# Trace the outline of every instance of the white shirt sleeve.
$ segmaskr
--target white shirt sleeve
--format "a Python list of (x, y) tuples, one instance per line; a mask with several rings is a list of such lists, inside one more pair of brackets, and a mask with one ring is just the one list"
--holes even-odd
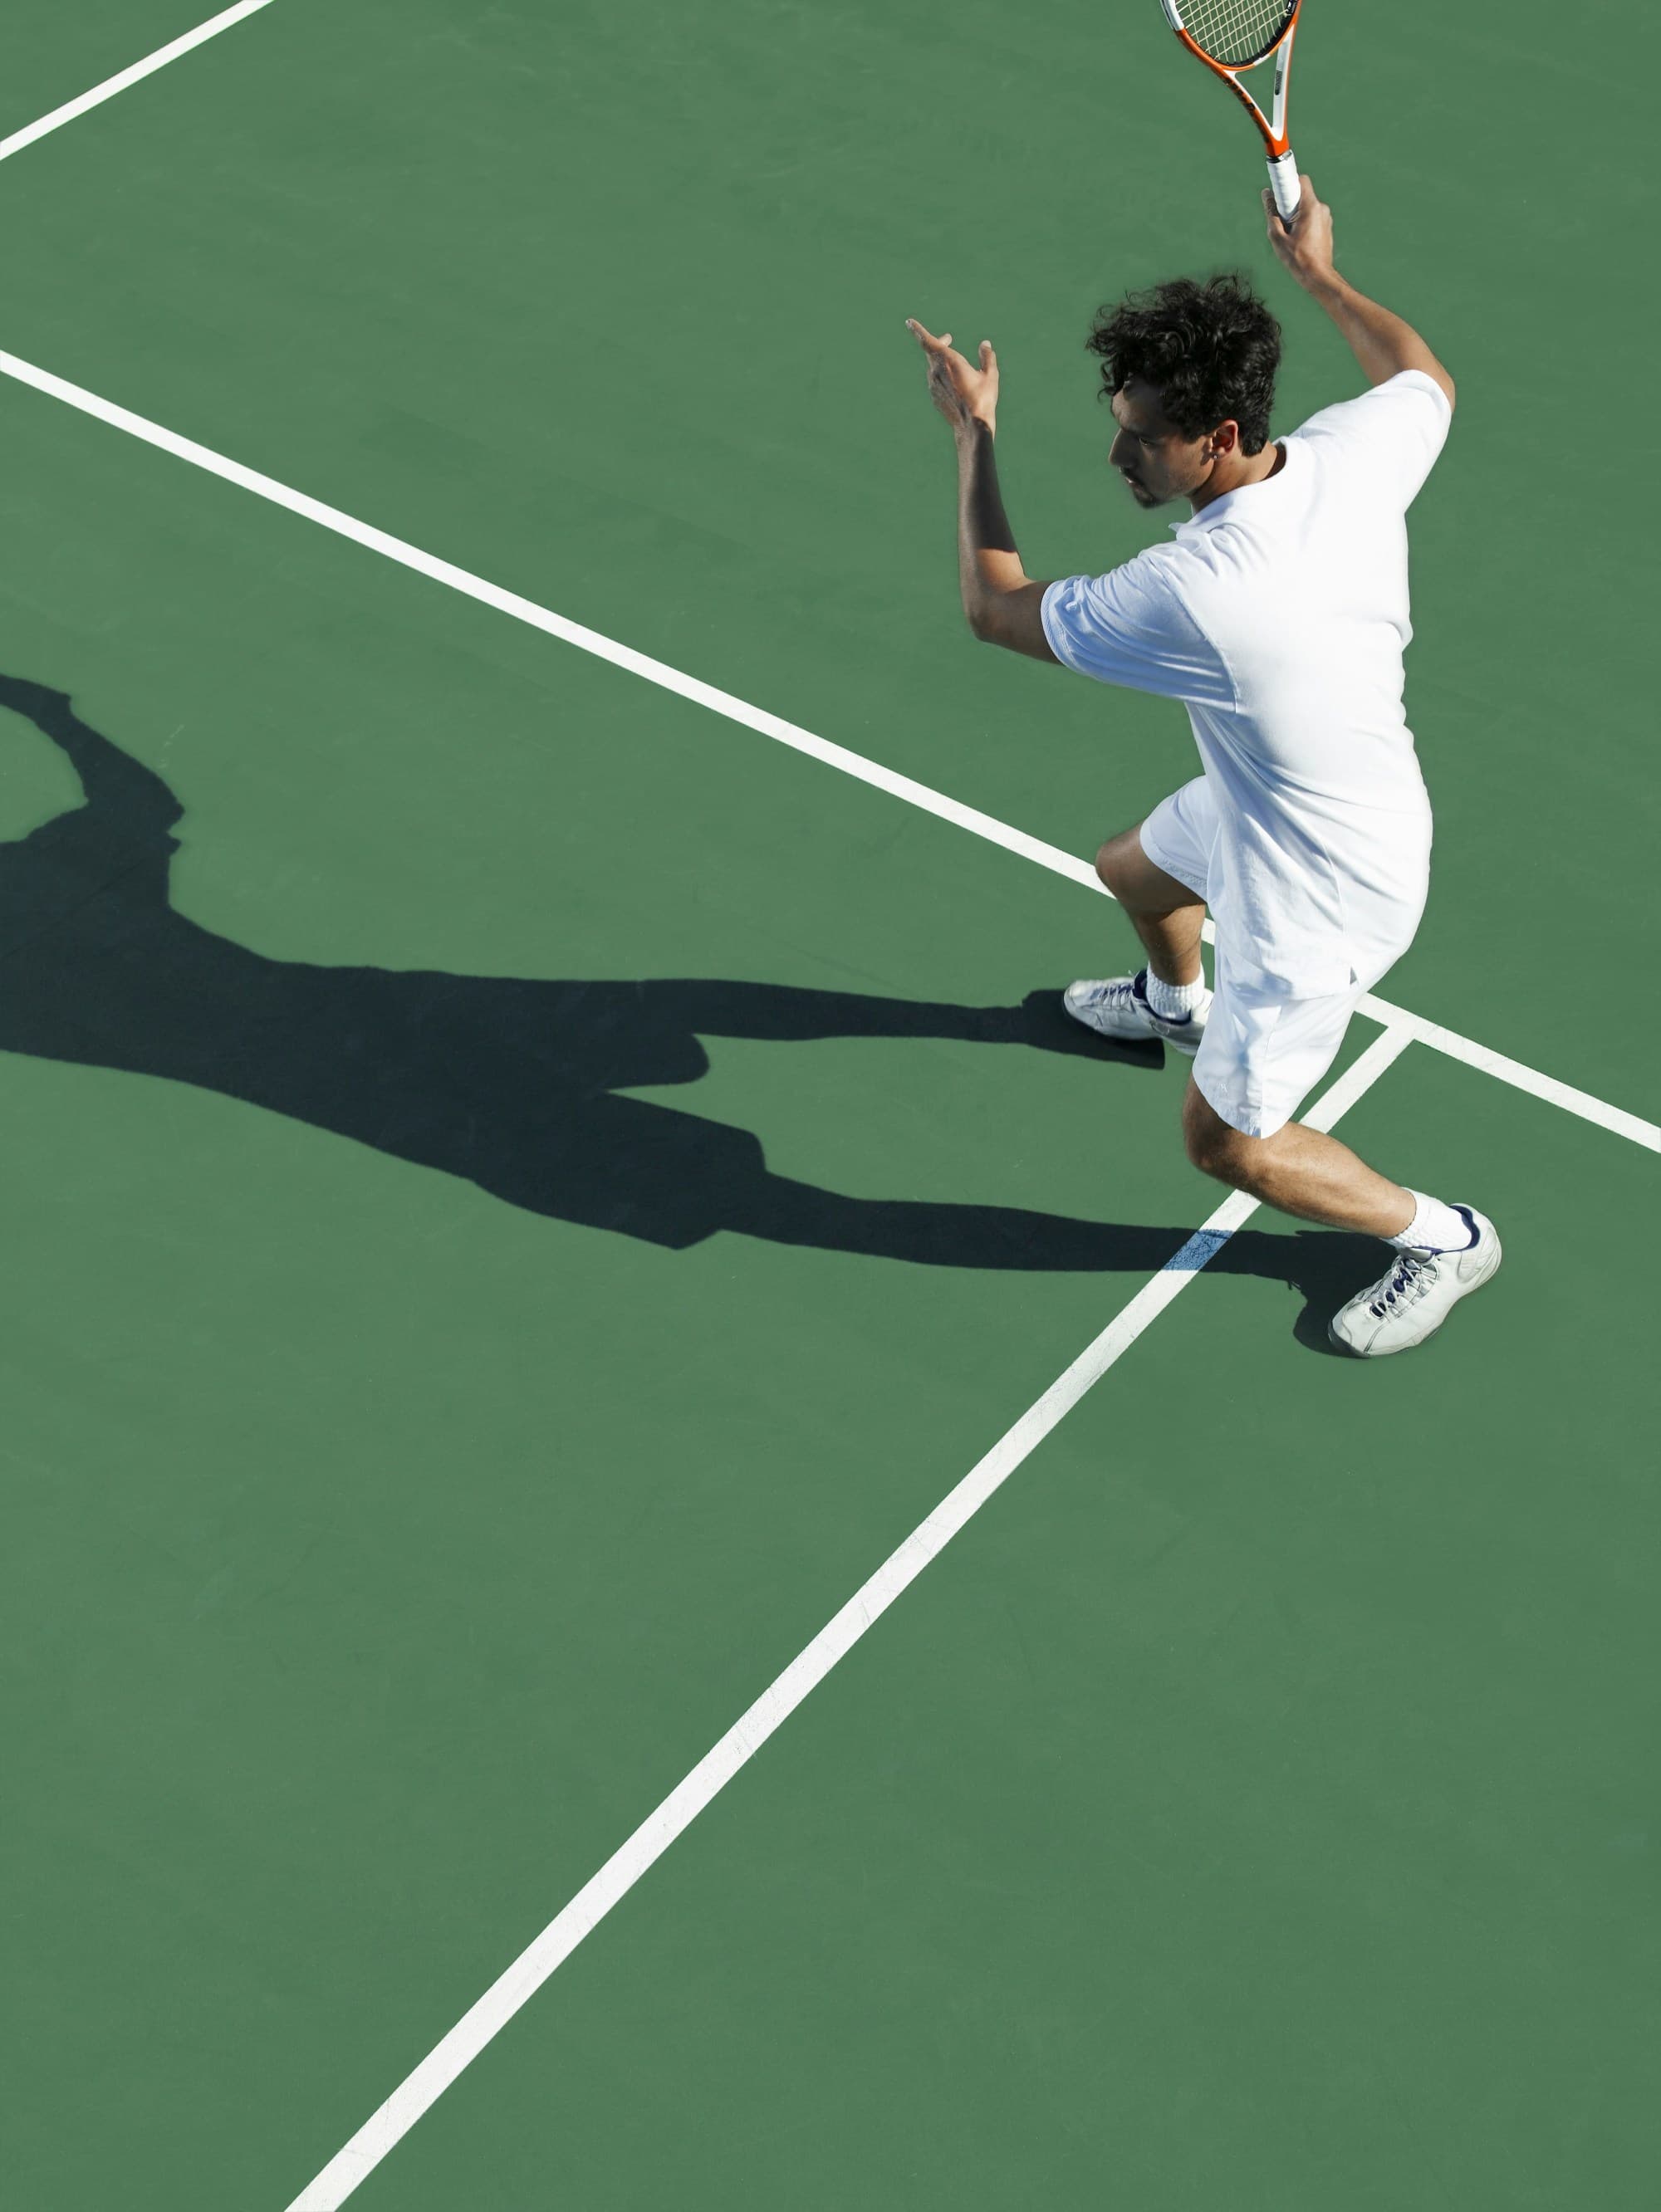
[(1311, 418), (1296, 434), (1312, 441), (1331, 441), (1344, 465), (1358, 470), (1401, 512), (1405, 512), (1422, 486), (1445, 442), (1452, 415), (1451, 405), (1440, 385), (1424, 371), (1407, 369), (1355, 398), (1329, 407)]
[(1078, 575), (1050, 584), (1040, 606), (1046, 637), (1059, 662), (1098, 681), (1183, 700), (1226, 707), (1234, 704), (1234, 686), (1220, 655), (1191, 616), (1171, 574), (1177, 549), (1159, 546), (1099, 576)]

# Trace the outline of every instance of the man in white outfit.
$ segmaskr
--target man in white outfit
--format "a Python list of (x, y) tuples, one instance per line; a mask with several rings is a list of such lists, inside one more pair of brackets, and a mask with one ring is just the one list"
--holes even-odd
[[(1432, 814), (1402, 708), (1403, 649), (1410, 639), (1405, 513), (1441, 450), (1453, 412), (1453, 380), (1414, 329), (1348, 285), (1333, 267), (1331, 215), (1305, 178), (1299, 212), (1288, 229), (1263, 196), (1275, 254), (1342, 331), (1371, 387), (1277, 441), (1269, 436), (1280, 328), (1243, 279), (1177, 280), (1103, 311), (1091, 336), (1118, 428), (1109, 457), (1143, 507), (1186, 498), (1193, 513), (1171, 538), (1108, 574), (1041, 583), (1025, 577), (1002, 507), (993, 456), (999, 371), (989, 343), (974, 364), (914, 322), (934, 398), (955, 430), (959, 466), (959, 567), (964, 611), (977, 637), (1097, 678), (1183, 701), (1204, 773), (1101, 849), (1096, 866), (1142, 939), (1147, 965), (1136, 975), (1073, 984), (1068, 1012), (1104, 1036), (1161, 1038), (1194, 1060), (1183, 1116), (1189, 1157), (1209, 1174), (1302, 1219), (1379, 1236), (1396, 1249), (1391, 1267), (1332, 1320), (1335, 1341), (1373, 1357), (1420, 1344), (1500, 1266), (1500, 1239), (1485, 1215), (1391, 1182), (1339, 1142), (1290, 1118), (1335, 1060), (1355, 1005), (1411, 943), (1427, 893)], [(1215, 928), (1215, 993), (1203, 981), (1200, 927), (1208, 905)]]

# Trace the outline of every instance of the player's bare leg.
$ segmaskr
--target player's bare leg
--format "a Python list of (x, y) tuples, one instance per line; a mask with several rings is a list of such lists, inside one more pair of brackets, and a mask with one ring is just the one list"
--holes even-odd
[(1366, 1358), (1412, 1348), (1436, 1331), (1455, 1303), (1492, 1279), (1503, 1256), (1494, 1224), (1468, 1206), (1451, 1206), (1389, 1182), (1332, 1136), (1290, 1122), (1268, 1139), (1245, 1136), (1221, 1120), (1190, 1079), (1184, 1105), (1183, 1128), (1189, 1158), (1206, 1172), (1285, 1212), (1317, 1224), (1375, 1235), (1396, 1245), (1397, 1255), (1384, 1276), (1356, 1294), (1333, 1317), (1328, 1332), (1336, 1345)]
[(1096, 872), (1104, 885), (1121, 903), (1147, 952), (1149, 969), (1164, 983), (1178, 987), (1194, 984), (1202, 974), (1201, 947), (1204, 908), (1191, 889), (1156, 866), (1142, 850), (1138, 826), (1104, 843), (1096, 858)]
[(1066, 1010), (1080, 1024), (1118, 1042), (1159, 1039), (1192, 1058), (1202, 1041), (1211, 995), (1204, 985), (1201, 954), (1204, 905), (1191, 888), (1153, 865), (1142, 848), (1139, 827), (1107, 842), (1098, 852), (1095, 868), (1100, 879), (1124, 908), (1147, 951), (1147, 965), (1137, 975), (1076, 981), (1063, 995)]
[(1337, 1139), (1293, 1121), (1266, 1139), (1244, 1135), (1221, 1119), (1190, 1078), (1183, 1105), (1183, 1134), (1189, 1158), (1202, 1170), (1284, 1212), (1316, 1224), (1390, 1238), (1405, 1231), (1415, 1217), (1415, 1194), (1378, 1174)]

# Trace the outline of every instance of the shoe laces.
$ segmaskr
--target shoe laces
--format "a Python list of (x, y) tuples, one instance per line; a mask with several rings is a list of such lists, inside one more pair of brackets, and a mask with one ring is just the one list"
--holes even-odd
[(1389, 1276), (1378, 1287), (1378, 1293), (1371, 1304), (1370, 1310), (1375, 1318), (1384, 1319), (1414, 1303), (1429, 1289), (1437, 1278), (1437, 1254), (1406, 1248), (1401, 1251)]
[(1133, 979), (1116, 979), (1102, 982), (1092, 991), (1086, 1003), (1093, 1009), (1110, 1003), (1120, 1006), (1133, 1006), (1145, 1002), (1139, 1001)]

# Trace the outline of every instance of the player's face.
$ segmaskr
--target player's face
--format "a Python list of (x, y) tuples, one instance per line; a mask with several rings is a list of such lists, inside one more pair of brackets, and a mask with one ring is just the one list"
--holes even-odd
[(1123, 476), (1137, 504), (1147, 509), (1197, 491), (1210, 476), (1215, 453), (1209, 436), (1188, 441), (1162, 416), (1154, 388), (1133, 378), (1112, 395), (1111, 407), (1118, 428), (1110, 450), (1110, 464)]

